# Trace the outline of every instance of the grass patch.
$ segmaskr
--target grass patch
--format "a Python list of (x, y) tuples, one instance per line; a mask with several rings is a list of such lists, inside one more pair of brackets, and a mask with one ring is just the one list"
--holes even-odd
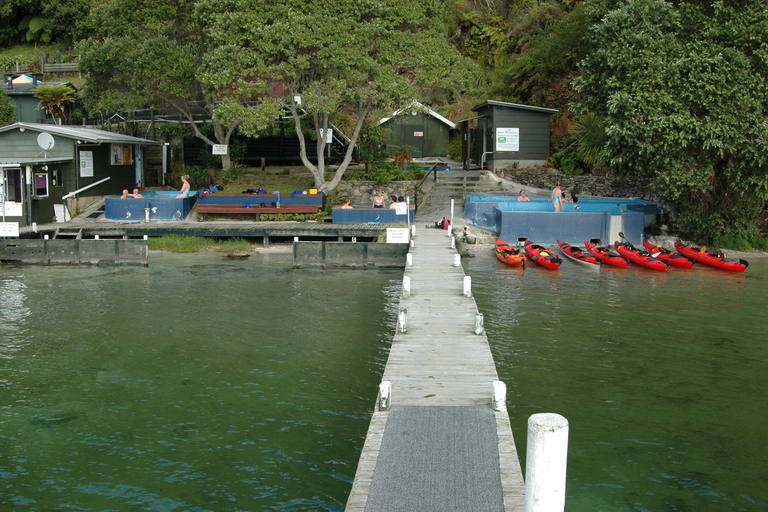
[(227, 185), (223, 192), (226, 193), (239, 193), (249, 189), (264, 188), (269, 194), (278, 191), (282, 194), (288, 195), (292, 192), (296, 190), (308, 191), (310, 188), (314, 188), (314, 178), (306, 176), (278, 174), (271, 172), (262, 172), (255, 170), (247, 170), (245, 174)]
[(229, 254), (234, 253), (250, 252), (254, 251), (254, 244), (242, 238), (233, 238), (229, 239), (226, 239), (219, 241), (216, 251)]
[(216, 248), (218, 244), (215, 239), (200, 237), (193, 237), (181, 235), (166, 235), (161, 237), (149, 238), (148, 243), (149, 249), (169, 252), (184, 253), (200, 252), (210, 250)]

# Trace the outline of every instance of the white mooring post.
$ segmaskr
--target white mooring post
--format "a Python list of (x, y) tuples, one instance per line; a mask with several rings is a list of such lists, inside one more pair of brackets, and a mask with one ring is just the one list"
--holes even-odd
[(402, 291), (402, 296), (407, 298), (410, 294), (410, 277), (406, 276), (404, 278), (403, 276)]
[(414, 241), (412, 238), (410, 241), (410, 247), (412, 250), (415, 246)]
[(398, 333), (407, 333), (407, 309), (401, 308), (398, 315)]
[(451, 249), (455, 249), (456, 245), (456, 242), (455, 237), (451, 236), (450, 242), (451, 248)]
[(406, 256), (406, 262), (407, 266), (412, 266), (413, 264), (413, 257), (412, 253), (408, 252)]
[(459, 267), (461, 263), (461, 256), (457, 253), (458, 254), (454, 254), (453, 262), (453, 266), (455, 267)]
[(562, 415), (551, 413), (533, 414), (529, 419), (528, 424), (527, 450), (525, 484), (525, 503), (524, 512), (563, 512), (565, 505), (566, 475), (569, 427), (568, 422)]
[(475, 316), (475, 326), (474, 331), (476, 335), (480, 335), (484, 333), (484, 317), (482, 313), (477, 313)]
[(379, 398), (378, 409), (381, 411), (385, 411), (389, 409), (391, 404), (391, 381), (381, 381), (379, 388)]
[(506, 406), (506, 386), (504, 382), (500, 381), (493, 381), (492, 403), (494, 410), (498, 412), (503, 411)]
[(97, 240), (99, 240), (99, 235), (94, 235), (94, 239)]
[(465, 276), (463, 282), (463, 295), (467, 297), (471, 297), (472, 296), (471, 289), (471, 277), (469, 276)]
[(416, 229), (415, 224), (412, 224), (411, 227), (411, 236), (415, 236), (415, 233)]

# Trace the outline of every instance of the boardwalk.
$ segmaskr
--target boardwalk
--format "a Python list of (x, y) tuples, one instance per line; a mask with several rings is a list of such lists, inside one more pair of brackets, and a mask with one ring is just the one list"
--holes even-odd
[(524, 483), (506, 409), (494, 411), (491, 402), (493, 383), (498, 377), (485, 334), (475, 335), (475, 317), (478, 312), (474, 299), (463, 295), (464, 272), (461, 266), (453, 267), (456, 250), (451, 248), (447, 230), (425, 229), (421, 223), (414, 239), (415, 246), (411, 250), (413, 264), (405, 269), (404, 275), (410, 279), (410, 295), (401, 299), (400, 308), (407, 310), (406, 333), (396, 333), (382, 381), (391, 381), (391, 407), (387, 410), (375, 409), (360, 459), (353, 487), (347, 503), (346, 511), (522, 511), (524, 507)]

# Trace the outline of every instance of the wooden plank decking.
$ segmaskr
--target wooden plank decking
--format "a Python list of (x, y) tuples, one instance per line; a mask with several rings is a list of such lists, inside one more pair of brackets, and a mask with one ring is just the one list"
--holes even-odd
[[(491, 407), (492, 385), (498, 377), (485, 333), (475, 334), (475, 316), (478, 312), (474, 299), (463, 295), (464, 268), (453, 266), (456, 250), (451, 248), (448, 231), (423, 228), (417, 231), (411, 251), (413, 264), (405, 269), (404, 276), (410, 278), (410, 296), (401, 298), (400, 308), (407, 310), (406, 332), (395, 335), (382, 380), (391, 382), (391, 407), (409, 406), (430, 407), (438, 406), (475, 407)], [(380, 410), (377, 405), (371, 421), (354, 482), (346, 507), (347, 512), (395, 509), (368, 502), (369, 492), (376, 477), (377, 465), (390, 411)], [(498, 443), (498, 474), (486, 476), (500, 482), (504, 511), (522, 511), (524, 507), (524, 487), (522, 474), (506, 408), (494, 413)], [(409, 482), (397, 482), (398, 493), (408, 492)], [(471, 438), (473, 432), (465, 432), (464, 440)], [(432, 470), (426, 462), (422, 470), (428, 472)], [(378, 500), (382, 496), (380, 485), (377, 491)], [(443, 443), (443, 439), (434, 439), (435, 444)]]

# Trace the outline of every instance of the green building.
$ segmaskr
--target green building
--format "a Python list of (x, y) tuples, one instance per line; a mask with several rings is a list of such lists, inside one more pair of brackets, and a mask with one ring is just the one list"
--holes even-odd
[(452, 132), (456, 127), (454, 123), (427, 107), (418, 102), (414, 101), (407, 107), (398, 110), (391, 115), (380, 120), (379, 124), (389, 129), (387, 140), (387, 146), (409, 146), (416, 149), (410, 149), (413, 158), (438, 157), (446, 157), (448, 153), (448, 144)]
[(550, 116), (560, 111), (554, 109), (490, 100), (471, 108), (477, 113), (476, 152), (474, 156), (481, 167), (487, 166), (489, 170), (498, 171), (505, 167), (516, 165), (523, 167), (531, 167), (544, 164), (549, 157), (550, 147)]
[(142, 186), (144, 173), (144, 146), (161, 145), (154, 141), (96, 129), (48, 124), (19, 122), (0, 128), (0, 212), (3, 222), (18, 222), (20, 228), (35, 223), (49, 223), (55, 218), (65, 217), (75, 200), (82, 206), (107, 195), (118, 196), (122, 190)]

